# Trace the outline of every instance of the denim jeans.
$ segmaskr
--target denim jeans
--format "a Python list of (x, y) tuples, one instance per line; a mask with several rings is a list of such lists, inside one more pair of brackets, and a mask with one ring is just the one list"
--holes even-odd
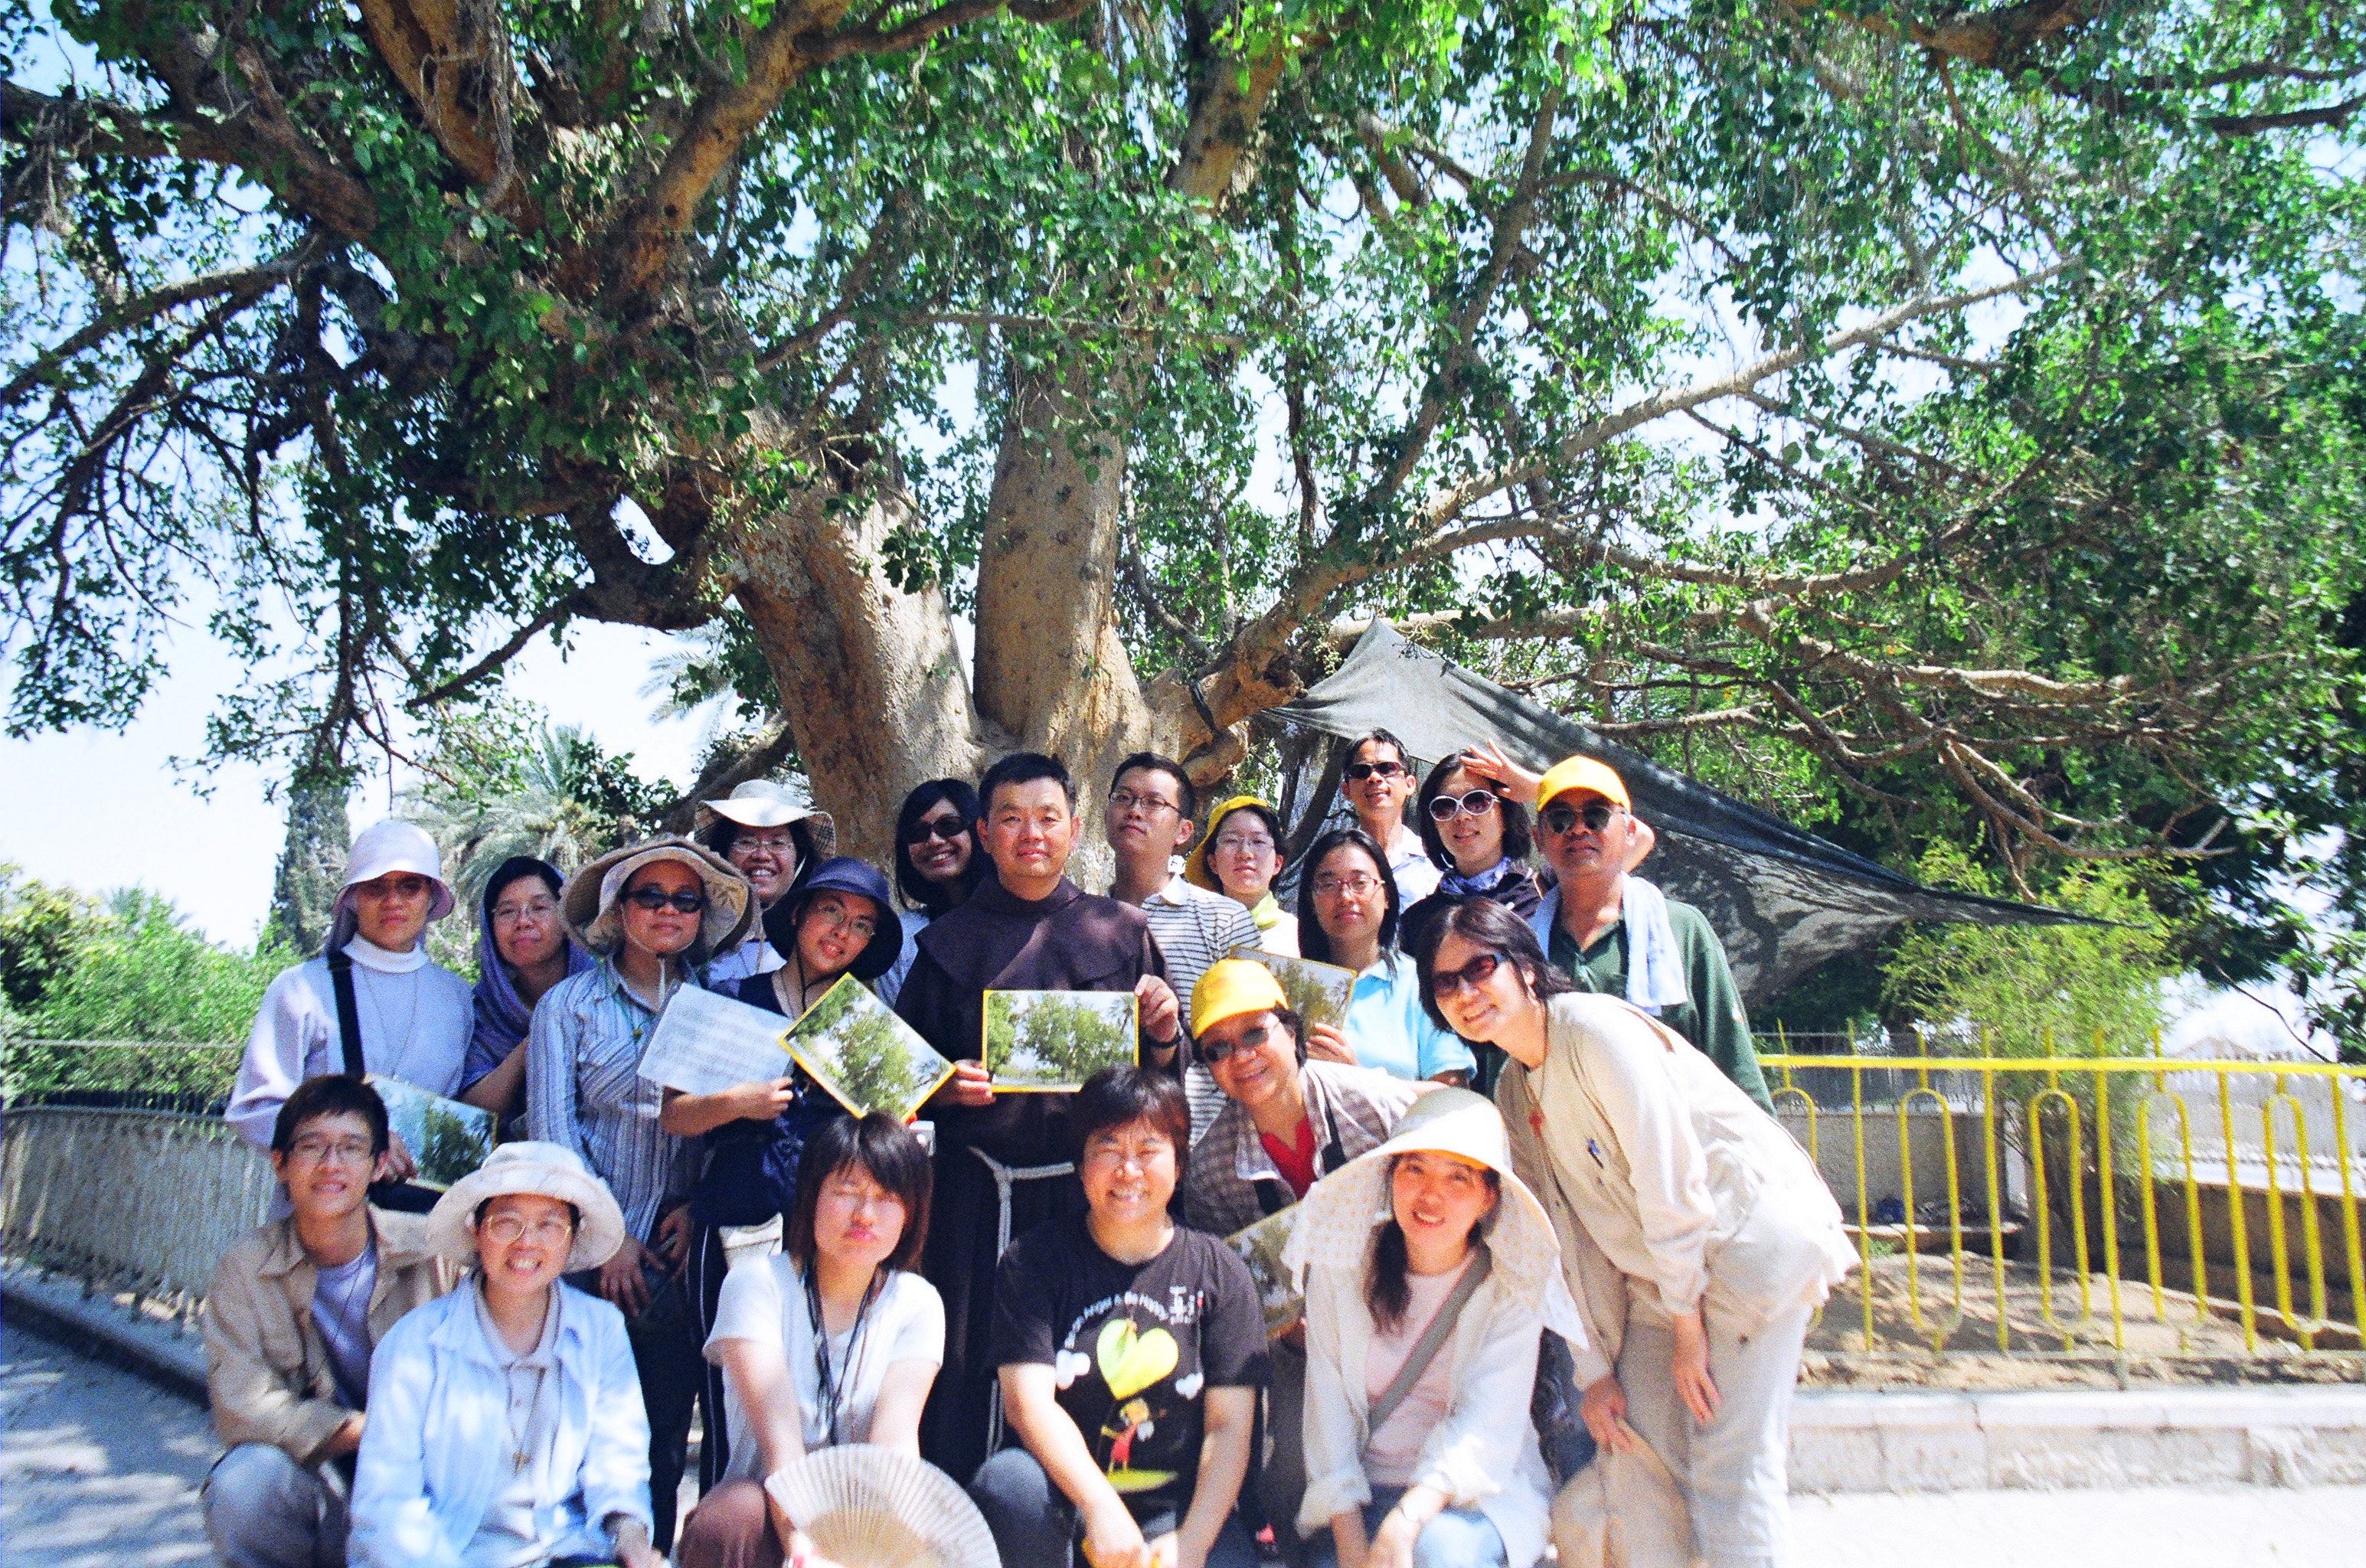
[[(1412, 1553), (1413, 1568), (1508, 1568), (1506, 1548), (1494, 1525), (1477, 1510), (1449, 1508), (1436, 1516), (1422, 1529)], [(1363, 1511), (1367, 1533), (1373, 1532), (1404, 1493), (1405, 1488), (1377, 1487)], [(1335, 1541), (1326, 1529), (1312, 1539), (1313, 1568), (1337, 1568), (1338, 1561)]]
[[(969, 1486), (970, 1495), (986, 1519), (1002, 1562), (1012, 1568), (1070, 1568), (1072, 1546), (1079, 1535), (1076, 1509), (1051, 1481), (1040, 1462), (1024, 1449), (1012, 1448), (994, 1454), (982, 1465)], [(1235, 1512), (1224, 1524), (1207, 1560), (1209, 1568), (1257, 1568), (1256, 1547)], [(1154, 1539), (1177, 1528), (1178, 1521), (1171, 1510), (1155, 1517), (1136, 1516), (1147, 1538)]]
[(348, 1517), (343, 1478), (301, 1466), (276, 1446), (250, 1443), (232, 1448), (213, 1465), (199, 1493), (204, 1524), (219, 1561), (231, 1568), (334, 1568), (344, 1563)]

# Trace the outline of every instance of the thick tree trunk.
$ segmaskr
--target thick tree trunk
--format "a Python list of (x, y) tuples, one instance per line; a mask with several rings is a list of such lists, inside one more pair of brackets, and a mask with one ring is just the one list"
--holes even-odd
[(975, 694), (978, 713), (1008, 733), (1018, 746), (1063, 758), (1091, 799), (1098, 801), (1117, 760), (1153, 742), (1150, 713), (1116, 626), (1114, 605), (1124, 457), (1121, 434), (1096, 427), (1072, 389), (1046, 376), (1022, 378), (1013, 396), (989, 503), (978, 570)]
[(734, 595), (749, 615), (780, 691), (783, 711), (819, 805), (836, 817), (840, 852), (892, 866), (894, 818), (906, 792), (927, 778), (974, 777), (990, 755), (1009, 746), (974, 718), (946, 602), (937, 588), (909, 594), (889, 581), (881, 570), (882, 547), (910, 504), (898, 489), (884, 485), (880, 501), (845, 497), (825, 483), (803, 491), (796, 503), (754, 528), (740, 556), (746, 575)]

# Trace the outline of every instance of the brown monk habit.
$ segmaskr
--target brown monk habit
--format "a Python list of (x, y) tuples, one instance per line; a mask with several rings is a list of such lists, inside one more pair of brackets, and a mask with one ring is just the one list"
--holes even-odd
[[(922, 1272), (942, 1295), (946, 1317), (945, 1359), (930, 1397), (921, 1432), (923, 1457), (964, 1483), (987, 1455), (994, 1368), (984, 1362), (1000, 1245), (1054, 1215), (1082, 1211), (1082, 1193), (1074, 1175), (1010, 1183), (1008, 1228), (1003, 1229), (998, 1181), (979, 1153), (1005, 1168), (1022, 1168), (1072, 1161), (1065, 1093), (1002, 1094), (987, 1108), (941, 1107), (932, 1111), (936, 1126), (935, 1188)], [(930, 922), (918, 937), (918, 954), (899, 995), (896, 1010), (949, 1059), (976, 1059), (982, 1054), (983, 993), (989, 989), (1131, 991), (1144, 973), (1166, 977), (1165, 962), (1139, 908), (1082, 891), (1065, 878), (1041, 902), (1018, 899), (989, 875), (966, 903)]]

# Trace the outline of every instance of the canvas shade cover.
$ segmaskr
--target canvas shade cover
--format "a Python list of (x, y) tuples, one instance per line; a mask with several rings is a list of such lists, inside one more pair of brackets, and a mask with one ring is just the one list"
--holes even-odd
[[(1902, 921), (1916, 919), (1994, 924), (2092, 924), (2084, 917), (2036, 906), (1931, 888), (1626, 749), (1406, 639), (1385, 621), (1374, 620), (1337, 671), (1294, 702), (1272, 711), (1275, 718), (1346, 739), (1383, 727), (1401, 738), (1419, 768), (1491, 739), (1519, 763), (1538, 773), (1573, 753), (1594, 757), (1616, 770), (1627, 784), (1636, 815), (1657, 830), (1658, 847), (1639, 873), (1703, 911), (1724, 943), (1738, 987), (1752, 1004), (1774, 998), (1827, 958), (1865, 946)], [(1335, 765), (1311, 803), (1318, 816), (1335, 807)]]

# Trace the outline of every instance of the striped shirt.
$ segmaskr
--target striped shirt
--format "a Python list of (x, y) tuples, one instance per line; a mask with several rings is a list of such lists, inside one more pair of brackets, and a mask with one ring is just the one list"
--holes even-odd
[(526, 1120), (530, 1137), (574, 1150), (607, 1185), (622, 1209), (627, 1235), (648, 1243), (667, 1199), (687, 1197), (696, 1178), (696, 1141), (669, 1135), (659, 1126), (663, 1090), (638, 1074), (638, 1065), (656, 1014), (620, 982), (612, 960), (604, 959), (595, 967), (562, 981), (541, 998), (535, 1010), (528, 1045)]
[(1231, 897), (1199, 887), (1177, 874), (1141, 905), (1166, 966), (1166, 976), (1177, 996), (1188, 1027), (1192, 989), (1202, 973), (1237, 947), (1259, 948), (1265, 937), (1246, 908)]

